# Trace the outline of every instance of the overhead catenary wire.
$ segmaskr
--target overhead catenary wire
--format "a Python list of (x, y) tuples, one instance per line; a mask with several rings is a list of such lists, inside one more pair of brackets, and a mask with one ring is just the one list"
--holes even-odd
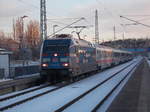
[(136, 23), (150, 28), (150, 25), (147, 25), (135, 20), (128, 18), (124, 16), (119, 15), (121, 16), (120, 17), (128, 20)]
[(81, 18), (54, 18), (50, 19), (47, 20), (61, 20), (63, 19), (68, 20), (80, 19)]
[(136, 20), (138, 21), (146, 21), (150, 20), (150, 15), (123, 15), (126, 17), (130, 17), (134, 18), (132, 17), (136, 18), (134, 17), (138, 18), (137, 17), (142, 19)]
[[(79, 18), (61, 18), (57, 19), (59, 18), (55, 19), (47, 19), (47, 21), (52, 23), (56, 23), (60, 25), (64, 25), (62, 26), (66, 25), (65, 26), (69, 24), (67, 23), (66, 23), (58, 21), (59, 20), (63, 20), (61, 19), (69, 21), (68, 20), (80, 19), (82, 17)], [(89, 24), (90, 23), (86, 20), (88, 19), (84, 19), (85, 22)], [(85, 25), (90, 27), (94, 25)]]
[[(74, 22), (73, 22), (70, 24), (56, 31), (55, 33), (57, 33), (65, 29), (66, 28), (67, 28), (72, 25), (80, 21), (86, 19), (83, 17), (79, 19)], [(47, 37), (50, 37), (54, 35), (55, 34), (52, 34)]]
[(53, 20), (49, 21), (49, 19), (47, 19), (49, 23), (50, 22), (55, 23), (63, 25), (69, 25), (67, 23), (59, 22), (60, 21), (55, 21)]
[[(39, 12), (40, 7), (37, 6), (31, 3), (27, 2), (23, 0), (17, 0), (20, 2), (24, 4), (26, 4), (31, 7), (35, 9), (39, 9), (37, 11)], [(60, 17), (55, 14), (49, 11), (47, 11), (48, 14), (56, 17)]]
[[(49, 18), (46, 20), (50, 22), (58, 23), (58, 24), (62, 24), (62, 25), (69, 25), (67, 23), (62, 22), (62, 20), (67, 20), (68, 21), (68, 20), (77, 20), (77, 19), (80, 19), (81, 17), (80, 18), (53, 18), (51, 19)], [(57, 20), (60, 20), (60, 21)], [(60, 22), (61, 21), (61, 22)]]
[(149, 21), (150, 20), (150, 16), (149, 18), (144, 18), (137, 21)]
[(132, 17), (139, 16), (143, 17), (146, 16), (150, 16), (150, 15), (125, 15), (123, 16), (128, 16)]

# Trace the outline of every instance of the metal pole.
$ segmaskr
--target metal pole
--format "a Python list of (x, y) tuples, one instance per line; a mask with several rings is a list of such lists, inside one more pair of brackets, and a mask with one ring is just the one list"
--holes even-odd
[(24, 18), (28, 17), (29, 16), (25, 16), (25, 15), (21, 17), (21, 25), (22, 23), (21, 27), (22, 25), (21, 30), (21, 34), (22, 32), (21, 37), (21, 41), (20, 42), (21, 46), (21, 50), (22, 50), (24, 51), (20, 53), (24, 53), (20, 55), (22, 55), (23, 63), (23, 67), (25, 63), (24, 50), (26, 42), (24, 38)]
[[(22, 64), (24, 67), (24, 46), (23, 43), (24, 45), (23, 40), (24, 36), (23, 38), (24, 34), (24, 28), (23, 24), (24, 26), (23, 21), (23, 17), (21, 17), (21, 33), (20, 46), (21, 54)], [(22, 51), (23, 51), (23, 52), (22, 53)]]
[(47, 39), (47, 25), (46, 12), (46, 0), (41, 0), (40, 3), (40, 30), (41, 42), (43, 42), (43, 40)]
[(98, 21), (98, 11), (96, 9), (95, 14), (95, 44), (99, 44), (99, 34)]
[(55, 37), (55, 28), (59, 26), (57, 25), (53, 25), (53, 33)]
[(123, 41), (125, 38), (125, 31), (123, 31)]
[(115, 26), (113, 27), (114, 33), (114, 42), (116, 39), (116, 30)]

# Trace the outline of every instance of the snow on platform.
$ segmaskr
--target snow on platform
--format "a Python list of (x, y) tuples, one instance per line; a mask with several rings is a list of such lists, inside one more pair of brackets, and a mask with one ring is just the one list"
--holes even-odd
[(150, 69), (146, 61), (143, 61), (142, 63), (135, 72), (130, 79), (127, 84), (123, 89), (112, 103), (108, 110), (106, 111), (111, 112), (150, 112), (150, 86), (149, 88), (150, 80)]

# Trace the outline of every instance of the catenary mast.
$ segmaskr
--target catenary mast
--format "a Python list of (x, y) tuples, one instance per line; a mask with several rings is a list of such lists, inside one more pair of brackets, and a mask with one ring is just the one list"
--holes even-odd
[(46, 12), (46, 0), (41, 0), (40, 3), (40, 30), (41, 42), (46, 39), (47, 39), (47, 25)]
[(96, 9), (95, 14), (95, 40), (94, 38), (95, 44), (99, 44), (99, 34), (98, 21), (98, 11)]

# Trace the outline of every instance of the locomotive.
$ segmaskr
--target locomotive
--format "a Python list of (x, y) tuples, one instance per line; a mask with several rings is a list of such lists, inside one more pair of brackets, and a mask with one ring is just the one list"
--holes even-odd
[(41, 50), (40, 56), (41, 64), (41, 76), (51, 81), (63, 78), (67, 78), (71, 79), (80, 75), (83, 74), (94, 71), (102, 69), (130, 60), (132, 54), (129, 52), (111, 48), (99, 45), (92, 44), (92, 43), (82, 39), (76, 39), (71, 36), (73, 35), (67, 34), (62, 34), (58, 35), (54, 35), (56, 36), (50, 39), (44, 40)]

